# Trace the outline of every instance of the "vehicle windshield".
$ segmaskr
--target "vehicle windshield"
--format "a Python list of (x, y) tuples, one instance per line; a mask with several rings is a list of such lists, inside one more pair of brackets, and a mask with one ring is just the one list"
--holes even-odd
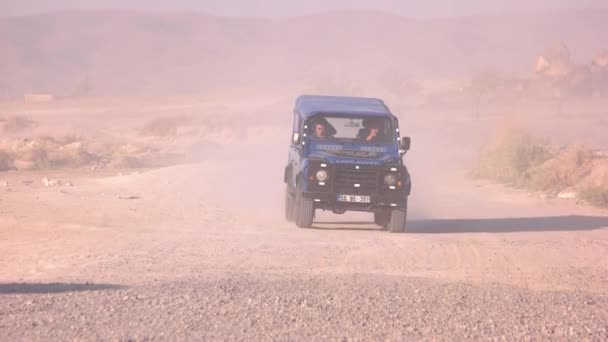
[(324, 140), (337, 140), (343, 142), (384, 144), (392, 142), (393, 133), (390, 120), (388, 118), (380, 117), (361, 116), (357, 117), (329, 116), (324, 115), (312, 118), (309, 125), (307, 134), (313, 139)]

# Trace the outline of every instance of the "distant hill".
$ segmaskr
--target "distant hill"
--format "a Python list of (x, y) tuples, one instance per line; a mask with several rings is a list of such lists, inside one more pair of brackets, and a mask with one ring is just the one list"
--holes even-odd
[(510, 14), (447, 19), (417, 20), (371, 11), (336, 12), (281, 19), (224, 18), (198, 13), (149, 13), (121, 11), (66, 12), (29, 16), (0, 18), (0, 96), (3, 88), (15, 93), (32, 92), (50, 92), (64, 94), (85, 90), (101, 94), (151, 94), (195, 91), (228, 86), (261, 86), (284, 84), (310, 84), (348, 80), (355, 83), (375, 82), (389, 75), (402, 75), (410, 77), (446, 77), (467, 75), (487, 67), (519, 72), (529, 72), (534, 69), (535, 58), (546, 46), (562, 42), (570, 48), (574, 60), (587, 64), (597, 52), (608, 49), (608, 10), (560, 10), (526, 14)]

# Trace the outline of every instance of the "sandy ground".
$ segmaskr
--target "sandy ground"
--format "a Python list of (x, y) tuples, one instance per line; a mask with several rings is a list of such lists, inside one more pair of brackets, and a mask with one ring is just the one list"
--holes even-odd
[[(26, 112), (47, 127), (63, 127), (57, 118), (70, 119), (74, 130), (106, 129), (126, 137), (156, 114), (203, 111), (234, 115), (229, 124), (249, 132), (223, 143), (209, 145), (186, 164), (151, 169), (22, 171), (0, 173), (0, 340), (193, 339), (332, 339), (384, 339), (537, 338), (608, 339), (608, 212), (568, 200), (551, 199), (468, 179), (465, 172), (475, 157), (475, 151), (499, 119), (480, 119), (437, 111), (401, 113), (402, 129), (412, 136), (413, 146), (406, 159), (414, 181), (407, 234), (391, 234), (378, 230), (369, 214), (336, 215), (318, 212), (313, 229), (299, 229), (283, 220), (283, 170), (288, 152), (291, 99), (266, 99), (227, 105), (222, 98), (201, 100), (176, 108), (180, 101), (137, 107), (133, 100), (114, 100), (112, 109), (96, 103), (82, 104), (80, 112), (65, 103), (52, 108), (3, 105), (2, 111)], [(72, 182), (72, 186), (43, 186), (43, 177)], [(574, 118), (561, 118), (553, 127), (561, 127)], [(124, 115), (125, 107), (139, 109), (131, 115)]]

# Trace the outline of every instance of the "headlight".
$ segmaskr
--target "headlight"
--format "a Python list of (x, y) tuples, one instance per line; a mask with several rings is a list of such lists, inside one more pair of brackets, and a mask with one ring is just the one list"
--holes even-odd
[(384, 180), (385, 184), (389, 186), (393, 186), (396, 184), (397, 180), (396, 176), (393, 174), (387, 174), (384, 178)]
[(328, 173), (324, 170), (319, 170), (318, 172), (317, 170), (316, 176), (317, 180), (321, 182), (326, 181), (328, 177)]

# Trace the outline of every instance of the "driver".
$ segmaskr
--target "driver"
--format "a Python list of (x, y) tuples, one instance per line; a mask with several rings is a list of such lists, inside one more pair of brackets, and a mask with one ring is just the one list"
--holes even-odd
[(314, 127), (313, 136), (318, 139), (326, 139), (327, 137), (327, 129), (325, 124), (321, 122), (318, 122), (314, 124)]
[(328, 122), (324, 118), (313, 120), (312, 129), (312, 137), (318, 139), (325, 139), (332, 138), (336, 131), (334, 127)]

